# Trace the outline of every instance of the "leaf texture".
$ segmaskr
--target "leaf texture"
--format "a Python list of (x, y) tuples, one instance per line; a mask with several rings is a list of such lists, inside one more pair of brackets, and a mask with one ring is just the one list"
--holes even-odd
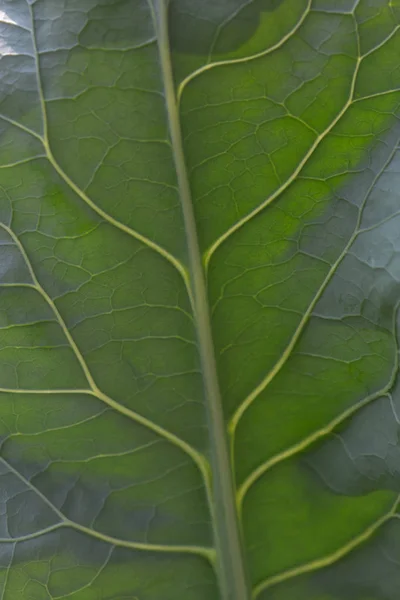
[(400, 583), (400, 424), (400, 386), (398, 378), (400, 271), (400, 0), (0, 0), (0, 599), (9, 600), (397, 600)]

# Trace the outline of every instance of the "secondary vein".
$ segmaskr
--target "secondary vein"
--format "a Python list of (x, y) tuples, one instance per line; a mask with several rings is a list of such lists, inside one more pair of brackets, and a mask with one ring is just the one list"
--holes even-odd
[(362, 532), (347, 543), (337, 550), (326, 556), (298, 566), (272, 576), (257, 585), (254, 590), (253, 599), (254, 600), (265, 590), (279, 584), (301, 575), (315, 571), (334, 564), (369, 539), (387, 522), (392, 518), (400, 518), (396, 514), (400, 500), (400, 496), (397, 496), (394, 503), (389, 511), (369, 526)]
[(355, 66), (350, 85), (348, 98), (336, 116), (324, 131), (319, 134), (288, 179), (280, 186), (267, 198), (227, 230), (218, 238), (213, 243), (204, 254), (204, 263), (207, 270), (213, 256), (217, 250), (227, 239), (271, 204), (294, 182), (316, 150), (345, 114), (353, 102), (357, 77), (363, 57), (359, 53), (355, 60)]
[(62, 527), (69, 527), (105, 542), (113, 545), (132, 549), (168, 553), (183, 553), (196, 554), (205, 557), (213, 564), (214, 562), (214, 549), (201, 546), (181, 545), (170, 545), (136, 542), (122, 539), (111, 536), (85, 526), (69, 519), (33, 484), (17, 470), (7, 461), (1, 457), (0, 460), (12, 473), (44, 502), (57, 516), (61, 520), (51, 528), (54, 529)]
[(370, 186), (367, 191), (363, 202), (360, 207), (357, 220), (353, 232), (344, 248), (334, 263), (332, 264), (320, 286), (313, 297), (288, 344), (278, 360), (274, 366), (264, 378), (243, 401), (235, 412), (229, 424), (229, 429), (233, 436), (243, 415), (253, 403), (256, 398), (269, 386), (288, 361), (308, 322), (318, 301), (335, 274), (339, 266), (348, 254), (349, 250), (360, 233), (360, 228), (364, 207), (376, 182), (390, 162), (400, 146), (396, 143), (382, 167), (375, 176)]
[[(29, 287), (35, 289), (43, 298), (52, 311), (82, 369), (88, 384), (88, 389), (84, 390), (75, 390), (75, 392), (91, 394), (104, 403), (125, 416), (151, 430), (158, 435), (178, 447), (191, 457), (200, 471), (203, 478), (206, 489), (208, 493), (210, 488), (208, 463), (205, 457), (189, 444), (169, 431), (143, 416), (113, 399), (99, 389), (92, 375), (84, 357), (69, 330), (53, 299), (49, 296), (38, 280), (25, 249), (13, 230), (5, 225), (0, 223), (0, 228), (4, 229), (10, 236), (13, 240), (18, 248), (28, 268), (33, 284), (25, 284), (24, 287)], [(21, 393), (32, 393), (32, 390), (21, 390)], [(40, 393), (44, 393), (41, 389)]]
[(250, 56), (236, 58), (234, 59), (228, 59), (206, 64), (191, 73), (180, 83), (177, 96), (179, 101), (182, 96), (185, 87), (194, 79), (203, 73), (217, 67), (238, 64), (251, 61), (265, 56), (274, 52), (285, 44), (289, 40), (293, 37), (303, 24), (311, 9), (312, 1), (314, 0), (308, 0), (307, 5), (299, 20), (289, 32), (285, 35), (275, 44), (265, 50), (261, 51)]

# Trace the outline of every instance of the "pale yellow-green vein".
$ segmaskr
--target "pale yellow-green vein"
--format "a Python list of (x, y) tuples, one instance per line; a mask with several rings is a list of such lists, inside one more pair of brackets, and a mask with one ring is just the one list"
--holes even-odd
[(302, 317), (295, 331), (285, 349), (274, 366), (268, 373), (243, 401), (233, 415), (228, 426), (231, 435), (234, 435), (238, 424), (243, 415), (262, 391), (264, 391), (278, 374), (287, 362), (301, 336), (318, 301), (321, 297), (326, 288), (360, 232), (360, 225), (364, 207), (371, 191), (377, 180), (386, 167), (390, 162), (398, 148), (396, 144), (382, 167), (375, 176), (370, 186), (365, 195), (364, 200), (359, 210), (358, 216), (353, 233), (350, 237), (346, 245), (336, 260), (332, 265)]
[[(189, 444), (174, 434), (111, 398), (99, 389), (80, 350), (77, 345), (57, 307), (53, 301), (41, 285), (36, 277), (34, 270), (24, 248), (19, 239), (10, 228), (0, 223), (0, 227), (6, 231), (14, 241), (22, 255), (32, 278), (33, 285), (25, 284), (26, 287), (32, 287), (38, 291), (52, 311), (76, 357), (88, 382), (88, 390), (78, 390), (82, 393), (91, 394), (118, 412), (149, 429), (180, 448), (191, 457), (198, 467), (204, 479), (207, 490), (210, 486), (210, 479), (208, 463), (206, 458)], [(22, 391), (26, 393), (31, 392), (27, 390)]]
[(128, 548), (135, 550), (141, 550), (151, 552), (174, 553), (186, 553), (200, 555), (207, 559), (214, 564), (215, 551), (211, 548), (193, 545), (168, 545), (136, 542), (113, 537), (70, 520), (35, 486), (8, 462), (1, 456), (0, 461), (23, 483), (45, 503), (58, 517), (61, 523), (65, 527), (69, 527), (85, 534), (113, 545)]
[(237, 493), (237, 500), (238, 510), (241, 515), (244, 499), (249, 490), (259, 478), (271, 469), (284, 461), (294, 457), (304, 451), (317, 441), (329, 435), (337, 427), (361, 409), (371, 403), (378, 398), (388, 393), (393, 386), (398, 373), (399, 363), (399, 359), (398, 352), (396, 352), (392, 371), (389, 379), (386, 385), (374, 393), (369, 395), (356, 403), (338, 415), (328, 423), (301, 440), (301, 441), (274, 455), (264, 462), (251, 472), (238, 488)]
[(312, 0), (308, 0), (308, 3), (300, 19), (289, 32), (285, 35), (275, 44), (264, 50), (252, 55), (244, 57), (228, 59), (205, 64), (203, 66), (189, 74), (180, 84), (176, 95), (179, 103), (186, 85), (203, 73), (215, 68), (223, 66), (244, 63), (257, 59), (272, 53), (284, 45), (287, 41), (291, 39), (300, 28), (304, 22), (310, 11), (312, 3)]
[(384, 524), (394, 517), (399, 503), (399, 497), (397, 497), (390, 511), (378, 519), (368, 527), (361, 533), (337, 550), (323, 557), (298, 566), (272, 576), (264, 581), (255, 586), (253, 594), (253, 600), (254, 600), (264, 591), (274, 586), (285, 582), (299, 576), (319, 570), (325, 567), (331, 566), (354, 550), (362, 544), (370, 539)]
[(361, 60), (360, 56), (355, 59), (355, 67), (350, 85), (348, 100), (344, 104), (342, 108), (326, 129), (317, 136), (307, 152), (289, 178), (280, 186), (267, 198), (251, 211), (223, 233), (219, 238), (217, 238), (204, 254), (203, 259), (205, 268), (208, 269), (212, 257), (218, 248), (237, 231), (275, 201), (295, 180), (316, 150), (343, 116), (351, 105), (353, 101), (355, 86)]

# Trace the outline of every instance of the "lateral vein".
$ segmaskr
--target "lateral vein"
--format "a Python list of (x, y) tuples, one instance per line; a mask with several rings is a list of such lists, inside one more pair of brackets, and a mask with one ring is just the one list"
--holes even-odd
[[(99, 389), (80, 350), (77, 345), (55, 303), (50, 297), (41, 285), (37, 278), (31, 263), (23, 246), (16, 234), (7, 226), (0, 222), (0, 227), (6, 231), (14, 241), (21, 253), (27, 266), (34, 285), (25, 284), (26, 287), (30, 287), (37, 290), (51, 309), (80, 365), (88, 383), (88, 390), (75, 390), (75, 393), (86, 393), (94, 396), (115, 410), (151, 430), (165, 439), (169, 441), (189, 455), (198, 467), (204, 479), (205, 486), (210, 486), (208, 460), (199, 452), (189, 444), (174, 434), (125, 406), (112, 399)], [(21, 390), (21, 393), (44, 393), (43, 391), (35, 392), (31, 390)], [(4, 391), (11, 392), (11, 390), (0, 388), (0, 391)], [(52, 389), (46, 393), (53, 393)], [(57, 393), (64, 393), (63, 389)]]
[(46, 106), (46, 102), (43, 90), (39, 61), (39, 54), (37, 46), (32, 4), (28, 3), (32, 24), (32, 36), (36, 69), (36, 74), (39, 98), (42, 113), (43, 125), (43, 135), (38, 134), (31, 129), (4, 115), (0, 115), (0, 118), (19, 128), (29, 134), (40, 140), (45, 150), (47, 158), (50, 163), (58, 174), (71, 189), (93, 210), (103, 219), (110, 224), (144, 244), (167, 260), (178, 271), (182, 278), (190, 300), (191, 296), (187, 269), (178, 259), (165, 249), (145, 236), (114, 218), (98, 206), (91, 199), (67, 174), (60, 166), (55, 158), (51, 149), (48, 130), (49, 130)]
[(213, 549), (201, 546), (191, 545), (170, 545), (134, 542), (107, 535), (78, 523), (69, 519), (28, 479), (26, 478), (7, 461), (1, 456), (0, 461), (23, 483), (33, 492), (42, 499), (42, 501), (60, 518), (60, 522), (47, 530), (53, 530), (57, 528), (66, 527), (77, 530), (90, 536), (113, 545), (138, 550), (169, 553), (186, 553), (200, 555), (207, 559), (213, 564), (215, 554)]
[(84, 526), (78, 523), (67, 520), (66, 525), (76, 530), (115, 546), (123, 547), (136, 550), (140, 550), (154, 552), (171, 553), (175, 553), (179, 554), (184, 553), (199, 555), (207, 559), (211, 564), (215, 564), (215, 549), (194, 545), (169, 545), (146, 543), (128, 541), (108, 535)]
[[(377, 391), (367, 396), (337, 416), (328, 423), (299, 442), (291, 446), (285, 450), (276, 454), (253, 470), (251, 474), (246, 478), (238, 489), (237, 496), (238, 512), (242, 513), (243, 503), (246, 495), (250, 489), (259, 478), (271, 469), (284, 461), (294, 457), (304, 451), (314, 443), (330, 434), (335, 428), (357, 412), (362, 408), (388, 393), (394, 384), (397, 376), (399, 365), (399, 351), (396, 351), (395, 358), (391, 374), (387, 384)], [(398, 311), (398, 306), (394, 314), (396, 315)]]
[(287, 581), (295, 577), (316, 571), (332, 565), (372, 537), (386, 522), (393, 518), (397, 518), (396, 513), (400, 500), (398, 495), (390, 511), (378, 519), (360, 534), (334, 552), (323, 557), (287, 570), (277, 574), (267, 579), (255, 586), (253, 594), (253, 600), (256, 600), (260, 593), (276, 585)]
[(323, 132), (319, 134), (290, 177), (265, 200), (241, 219), (239, 220), (214, 242), (205, 253), (203, 258), (206, 269), (208, 269), (210, 261), (216, 251), (229, 237), (266, 208), (288, 188), (293, 183), (315, 151), (318, 147), (325, 139), (346, 112), (353, 102), (356, 79), (362, 59), (357, 56), (355, 67), (350, 85), (349, 97), (339, 112), (327, 128)]
[(299, 20), (292, 29), (275, 44), (272, 46), (251, 56), (218, 61), (204, 65), (191, 73), (184, 79), (183, 79), (178, 88), (177, 95), (178, 105), (184, 90), (188, 83), (203, 73), (217, 67), (244, 63), (252, 61), (272, 53), (284, 45), (300, 28), (310, 12), (312, 3), (313, 0), (308, 0), (308, 3), (304, 11)]
[[(0, 118), (18, 128), (40, 140), (45, 150), (45, 156), (34, 156), (30, 160), (41, 158), (46, 158), (66, 184), (77, 195), (95, 212), (106, 222), (142, 243), (157, 253), (168, 261), (178, 271), (184, 282), (189, 298), (192, 302), (188, 271), (184, 265), (170, 253), (162, 247), (137, 231), (119, 221), (95, 204), (87, 194), (77, 185), (72, 180), (61, 167), (56, 160), (52, 152), (49, 142), (43, 137), (32, 130), (9, 118), (4, 115), (0, 114)], [(10, 167), (30, 161), (26, 160), (14, 164), (5, 166)]]
[(59, 175), (70, 188), (93, 210), (108, 223), (139, 241), (166, 259), (180, 274), (184, 282), (189, 298), (192, 303), (191, 291), (189, 283), (189, 277), (188, 272), (185, 266), (169, 252), (145, 236), (114, 218), (94, 203), (88, 195), (78, 186), (74, 183), (57, 162), (53, 154), (48, 140), (42, 140), (46, 151), (46, 155), (50, 163)]
[(275, 365), (266, 376), (243, 401), (235, 412), (229, 424), (229, 431), (234, 435), (238, 424), (243, 415), (253, 402), (259, 395), (272, 381), (281, 370), (291, 355), (293, 350), (299, 339), (318, 301), (321, 297), (326, 288), (360, 232), (360, 226), (364, 207), (371, 192), (377, 180), (390, 162), (400, 146), (396, 143), (388, 158), (373, 180), (365, 195), (364, 201), (360, 207), (356, 224), (352, 234), (344, 248), (329, 270), (305, 312), (288, 344)]

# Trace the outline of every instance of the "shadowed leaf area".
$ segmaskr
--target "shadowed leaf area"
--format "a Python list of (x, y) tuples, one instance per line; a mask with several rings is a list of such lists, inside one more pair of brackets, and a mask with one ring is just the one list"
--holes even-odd
[[(261, 14), (278, 11), (283, 0), (260, 0), (248, 3), (241, 0), (235, 0), (216, 2), (210, 0), (200, 3), (193, 0), (175, 0), (171, 5), (169, 20), (173, 48), (183, 53), (204, 55), (203, 57), (209, 56), (210, 52), (216, 57), (221, 54), (233, 52), (243, 52), (242, 46), (254, 36), (261, 35), (262, 19), (268, 16)], [(285, 14), (281, 8), (280, 15), (273, 15), (275, 21), (283, 25), (284, 18), (278, 19)], [(198, 27), (201, 20), (202, 26)], [(267, 18), (272, 19), (270, 14)]]
[(0, 600), (398, 600), (400, 585), (400, 385), (398, 375), (400, 272), (400, 0), (12, 0), (0, 2)]

